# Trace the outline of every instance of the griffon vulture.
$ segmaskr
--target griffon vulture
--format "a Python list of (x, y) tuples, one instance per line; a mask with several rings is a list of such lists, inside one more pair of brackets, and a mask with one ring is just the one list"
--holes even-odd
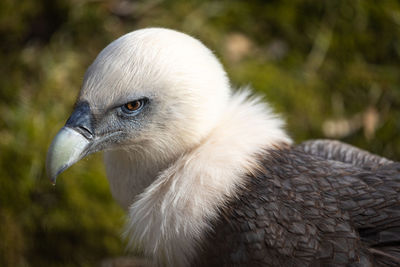
[(107, 175), (113, 197), (128, 213), (125, 233), (131, 244), (140, 246), (155, 265), (168, 266), (379, 266), (400, 264), (400, 164), (338, 142), (314, 141), (295, 146), (283, 128), (283, 121), (256, 97), (252, 97), (246, 89), (233, 92), (228, 78), (222, 66), (210, 50), (199, 41), (185, 34), (168, 29), (150, 28), (131, 32), (114, 41), (101, 52), (87, 71), (73, 112), (50, 146), (47, 159), (47, 170), (53, 182), (61, 172), (87, 155), (99, 151), (103, 151)]

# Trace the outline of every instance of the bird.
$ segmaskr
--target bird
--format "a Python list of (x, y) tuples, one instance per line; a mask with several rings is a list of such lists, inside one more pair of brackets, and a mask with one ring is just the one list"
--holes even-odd
[(313, 140), (295, 144), (285, 130), (285, 123), (260, 96), (251, 92), (251, 88), (234, 88), (219, 60), (201, 41), (184, 33), (164, 28), (144, 28), (126, 34), (112, 42), (102, 50), (86, 72), (72, 114), (54, 138), (48, 150), (46, 162), (47, 173), (54, 184), (59, 174), (84, 157), (103, 150), (106, 173), (112, 196), (127, 213), (126, 224), (123, 231), (129, 247), (139, 247), (155, 266), (400, 266), (400, 164), (341, 142), (332, 140)]

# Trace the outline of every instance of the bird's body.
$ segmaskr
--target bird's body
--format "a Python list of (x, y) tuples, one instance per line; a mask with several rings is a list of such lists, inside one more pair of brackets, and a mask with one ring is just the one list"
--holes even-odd
[(379, 266), (400, 264), (400, 168), (398, 163), (376, 156), (342, 143), (327, 141), (314, 141), (295, 146), (283, 129), (283, 121), (257, 98), (249, 96), (248, 89), (233, 93), (227, 77), (221, 65), (212, 53), (196, 39), (175, 31), (164, 29), (145, 29), (130, 33), (116, 40), (103, 50), (88, 70), (73, 114), (53, 142), (48, 155), (48, 170), (53, 181), (59, 173), (86, 155), (105, 149), (105, 165), (113, 196), (128, 212), (125, 234), (131, 246), (139, 246), (155, 265), (164, 266), (327, 266), (331, 265)]
[(346, 265), (357, 266), (396, 266), (400, 264), (399, 234), (400, 218), (399, 202), (400, 198), (400, 164), (392, 163), (367, 170), (361, 167), (305, 153), (302, 148), (283, 147), (271, 150), (261, 158), (264, 169), (247, 177), (248, 181), (236, 199), (222, 209), (218, 220), (214, 221), (213, 227), (203, 251), (198, 258), (200, 266), (340, 266)]

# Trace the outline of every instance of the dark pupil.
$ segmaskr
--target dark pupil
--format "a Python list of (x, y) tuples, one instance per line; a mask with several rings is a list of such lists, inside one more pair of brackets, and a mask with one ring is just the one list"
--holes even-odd
[(133, 101), (135, 102), (131, 102), (127, 104), (126, 105), (127, 109), (131, 111), (137, 110), (140, 106), (140, 102), (138, 101)]

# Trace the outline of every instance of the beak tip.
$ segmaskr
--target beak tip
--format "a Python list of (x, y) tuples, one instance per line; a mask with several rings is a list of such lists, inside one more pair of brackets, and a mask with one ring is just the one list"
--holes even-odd
[(48, 176), (49, 179), (52, 185), (56, 185), (56, 181), (58, 174), (54, 174), (56, 175), (49, 173), (51, 172), (47, 172)]
[(65, 164), (57, 170), (53, 171), (51, 171), (51, 170), (47, 172), (51, 183), (55, 186), (56, 184), (57, 177), (70, 166), (67, 164)]

